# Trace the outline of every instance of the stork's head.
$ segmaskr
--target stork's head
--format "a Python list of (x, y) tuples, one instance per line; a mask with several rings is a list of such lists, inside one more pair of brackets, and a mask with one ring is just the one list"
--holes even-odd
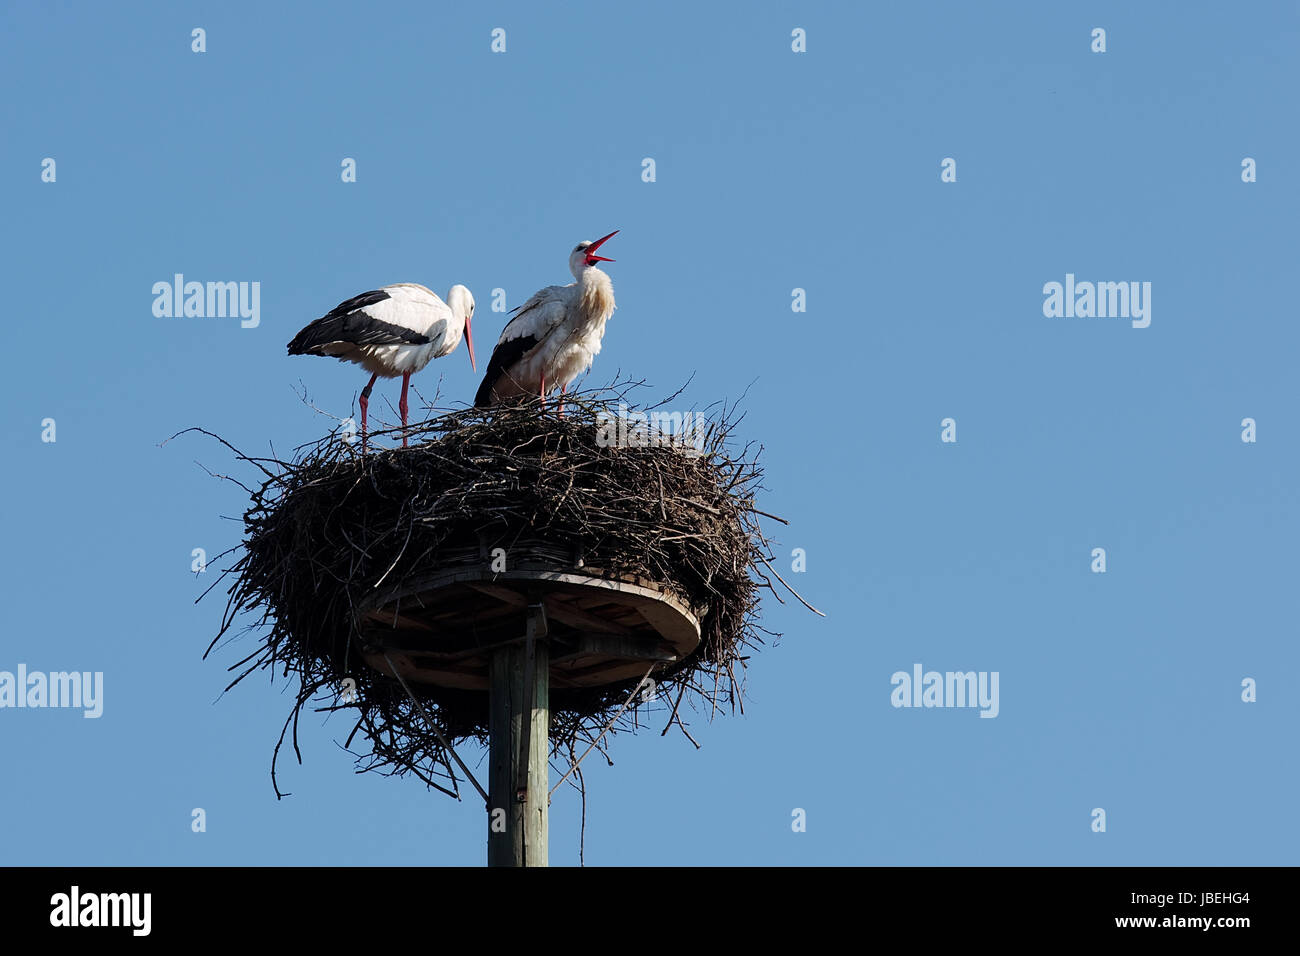
[(584, 270), (593, 266), (602, 261), (611, 262), (615, 260), (594, 254), (596, 250), (604, 243), (618, 233), (619, 229), (609, 234), (593, 242), (584, 241), (578, 244), (570, 255), (570, 269), (575, 278), (580, 278)]
[(476, 373), (476, 367), (471, 328), (471, 321), (475, 306), (475, 301), (468, 287), (458, 284), (451, 287), (448, 293), (447, 303), (456, 318), (463, 320), (464, 326), (464, 335), (472, 368)]

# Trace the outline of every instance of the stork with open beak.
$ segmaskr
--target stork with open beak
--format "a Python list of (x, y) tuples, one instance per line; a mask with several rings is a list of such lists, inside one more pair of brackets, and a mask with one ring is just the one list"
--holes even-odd
[(517, 309), (501, 334), (475, 398), (475, 405), (482, 407), (538, 394), (544, 403), (547, 392), (557, 389), (566, 394), (568, 385), (591, 364), (599, 352), (606, 324), (616, 307), (611, 278), (595, 264), (615, 261), (595, 254), (604, 243), (617, 234), (617, 230), (595, 241), (579, 243), (569, 256), (569, 268), (576, 281), (569, 285), (544, 287)]
[[(288, 345), (288, 353), (328, 356), (358, 364), (373, 374), (360, 396), (362, 442), (364, 446), (369, 398), (377, 377), (403, 379), (399, 409), (404, 430), (408, 423), (408, 391), (410, 375), (423, 369), (432, 359), (449, 355), (465, 337), (472, 369), (476, 369), (470, 322), (476, 303), (467, 287), (457, 284), (449, 290), (446, 304), (427, 287), (412, 283), (397, 283), (350, 298), (301, 330)], [(401, 445), (408, 446), (404, 431)]]

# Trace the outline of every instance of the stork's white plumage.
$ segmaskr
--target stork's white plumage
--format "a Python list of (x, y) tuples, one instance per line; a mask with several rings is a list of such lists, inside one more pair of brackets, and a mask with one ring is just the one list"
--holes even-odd
[[(373, 375), (360, 397), (362, 439), (364, 443), (369, 396), (377, 377), (402, 377), (403, 383), (399, 408), (404, 429), (407, 424), (407, 397), (410, 375), (423, 369), (432, 359), (451, 354), (465, 337), (472, 367), (476, 370), (470, 322), (475, 306), (472, 294), (464, 285), (452, 285), (445, 303), (427, 287), (412, 283), (396, 283), (348, 299), (300, 331), (288, 345), (288, 353), (328, 356), (359, 364)], [(403, 434), (403, 447), (408, 442)]]
[(558, 388), (563, 392), (580, 373), (590, 367), (600, 349), (607, 322), (616, 307), (611, 278), (596, 266), (597, 261), (614, 261), (594, 254), (599, 247), (619, 231), (615, 231), (596, 241), (579, 243), (569, 256), (569, 267), (576, 281), (566, 286), (549, 286), (535, 293), (527, 302), (511, 311), (516, 313), (501, 334), (475, 398), (476, 406), (486, 406), (517, 398), (538, 395), (544, 400), (547, 393)]

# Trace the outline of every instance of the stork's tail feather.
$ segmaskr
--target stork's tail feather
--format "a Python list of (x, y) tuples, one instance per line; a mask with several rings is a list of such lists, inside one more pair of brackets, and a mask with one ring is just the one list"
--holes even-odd
[(338, 341), (339, 323), (327, 323), (323, 320), (319, 320), (302, 329), (287, 346), (287, 355), (324, 354), (321, 350), (325, 346)]
[(539, 339), (534, 334), (520, 336), (498, 343), (491, 356), (482, 382), (476, 394), (475, 407), (487, 407), (495, 404), (492, 391), (501, 378), (509, 374), (508, 369), (538, 345)]

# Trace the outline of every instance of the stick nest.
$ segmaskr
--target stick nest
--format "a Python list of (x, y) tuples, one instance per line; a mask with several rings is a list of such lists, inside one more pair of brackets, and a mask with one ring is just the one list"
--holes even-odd
[[(681, 704), (713, 714), (721, 707), (742, 709), (746, 655), (769, 635), (757, 622), (760, 592), (773, 589), (770, 547), (760, 528), (755, 499), (763, 475), (753, 445), (731, 452), (728, 441), (737, 419), (734, 407), (714, 406), (697, 431), (693, 449), (662, 443), (638, 448), (600, 442), (601, 427), (625, 393), (602, 391), (570, 395), (560, 418), (553, 402), (450, 411), (408, 429), (411, 448), (377, 447), (401, 434), (396, 430), (371, 434), (368, 454), (336, 433), (296, 451), (292, 461), (236, 455), (262, 472), (259, 487), (243, 486), (253, 499), (243, 517), (245, 537), (219, 580), (230, 580), (221, 628), (208, 650), (250, 613), (258, 647), (233, 666), (229, 689), (258, 670), (297, 678), (297, 698), (276, 744), (271, 776), (290, 725), (298, 759), (297, 727), (303, 707), (350, 714), (355, 721), (344, 745), (357, 756), (358, 772), (411, 773), (443, 792), (459, 797), (464, 774), (456, 770), (447, 747), (467, 739), (487, 742), (487, 694), (408, 682), (409, 689), (363, 662), (355, 608), (381, 582), (387, 587), (438, 570), (443, 553), (470, 545), (506, 546), (524, 535), (584, 556), (587, 565), (653, 580), (694, 609), (702, 624), (699, 648), (682, 660), (654, 665), (655, 700), (630, 706), (640, 681), (551, 694), (551, 744), (556, 753), (599, 741), (605, 731), (633, 730), (668, 712), (661, 734), (676, 723), (689, 739)], [(359, 733), (368, 746), (360, 752), (350, 750)]]

